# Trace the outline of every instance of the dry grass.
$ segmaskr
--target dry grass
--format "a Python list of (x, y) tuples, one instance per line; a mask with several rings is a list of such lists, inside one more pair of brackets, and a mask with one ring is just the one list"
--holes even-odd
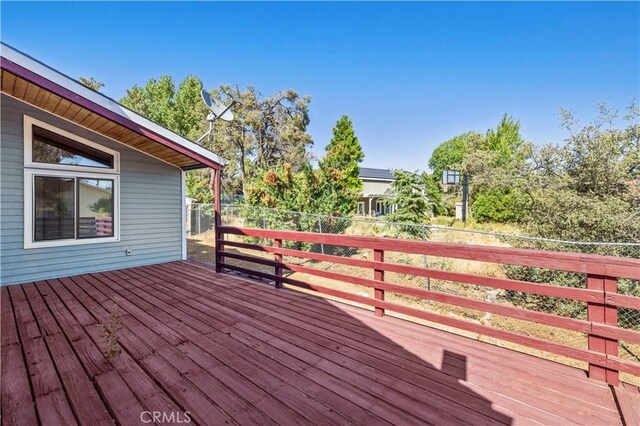
[[(486, 325), (541, 339), (587, 349), (587, 338), (585, 334), (473, 310), (387, 292), (384, 298), (390, 302)], [(480, 262), (434, 257), (385, 252), (385, 262), (404, 264), (492, 277), (506, 277), (502, 265)], [(497, 299), (497, 303), (506, 303), (502, 296), (504, 291), (432, 279), (428, 281), (424, 278), (386, 272), (385, 280), (397, 284), (421, 288), (428, 285), (431, 290), (487, 301), (490, 291), (492, 300)], [(392, 315), (494, 344), (580, 368), (586, 368), (586, 363), (488, 337), (393, 313)], [(478, 245), (508, 247), (506, 243), (491, 235), (435, 231), (430, 234), (430, 241)], [(291, 272), (287, 277), (362, 296), (373, 297), (373, 289), (302, 273)], [(373, 278), (371, 270), (332, 263), (307, 260), (285, 256), (285, 261), (341, 274), (369, 278)], [(211, 263), (214, 259), (214, 232), (208, 232), (188, 239), (188, 257)], [(378, 235), (372, 233), (380, 231), (380, 236), (392, 236), (363, 222), (356, 222), (346, 231), (347, 235)], [(228, 258), (226, 263), (262, 272), (273, 274), (272, 267)], [(627, 359), (640, 360), (640, 346), (624, 344), (620, 348), (621, 356)], [(273, 255), (265, 253), (233, 248), (228, 251), (272, 259)], [(495, 225), (485, 226), (486, 230), (517, 233), (514, 227)], [(372, 259), (372, 251), (363, 249), (351, 254), (355, 258)], [(640, 377), (622, 374), (622, 379), (640, 386)], [(305, 291), (295, 287), (287, 286), (294, 290)]]

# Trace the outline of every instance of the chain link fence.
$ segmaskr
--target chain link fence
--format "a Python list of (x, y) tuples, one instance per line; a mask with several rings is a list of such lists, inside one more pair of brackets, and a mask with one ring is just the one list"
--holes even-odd
[[(279, 230), (291, 230), (311, 232), (396, 238), (502, 247), (510, 247), (607, 255), (622, 257), (640, 258), (640, 243), (597, 243), (555, 240), (512, 234), (424, 224), (394, 223), (367, 217), (338, 217), (239, 205), (223, 205), (221, 218), (224, 225)], [(395, 284), (417, 287), (503, 305), (512, 306), (579, 319), (586, 319), (587, 306), (585, 302), (573, 301), (560, 298), (477, 286), (395, 273), (385, 272), (385, 280)], [(586, 275), (544, 269), (403, 253), (385, 252), (385, 261), (446, 271), (580, 288), (586, 288)], [(414, 308), (426, 310), (580, 348), (588, 348), (586, 334), (407, 296), (387, 292), (385, 296), (388, 301), (406, 304)], [(191, 206), (188, 216), (188, 235), (192, 236), (190, 244), (200, 244), (208, 239), (213, 242), (213, 205), (198, 204)], [(341, 246), (292, 242), (284, 242), (285, 247), (325, 254), (373, 260), (372, 250)], [(314, 261), (285, 256), (284, 261), (350, 275), (372, 278), (371, 270), (327, 262)], [(298, 273), (294, 273), (291, 277), (364, 296), (373, 296), (373, 289)], [(640, 331), (640, 310), (619, 308), (618, 326)], [(620, 341), (620, 357), (640, 362), (640, 346)], [(640, 281), (620, 279), (617, 290), (623, 294), (640, 296)], [(271, 272), (270, 268), (228, 259), (228, 263)], [(253, 238), (233, 236), (239, 241), (266, 244), (271, 242)], [(570, 361), (544, 353), (545, 357), (584, 367), (580, 362)], [(204, 252), (210, 261), (213, 257), (213, 248)], [(251, 252), (248, 254), (269, 257), (265, 253)], [(489, 342), (493, 339), (481, 337)]]

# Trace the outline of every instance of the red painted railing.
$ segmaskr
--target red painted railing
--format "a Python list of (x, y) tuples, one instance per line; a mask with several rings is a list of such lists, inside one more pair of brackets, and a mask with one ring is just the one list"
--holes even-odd
[[(374, 307), (376, 316), (383, 316), (386, 310), (495, 338), (589, 363), (589, 376), (617, 386), (620, 371), (640, 376), (640, 364), (618, 357), (618, 340), (640, 345), (640, 332), (619, 327), (617, 317), (618, 308), (640, 309), (640, 298), (617, 293), (617, 278), (640, 280), (640, 260), (634, 259), (582, 254), (418, 241), (397, 239), (255, 229), (221, 226), (217, 231), (216, 257), (220, 270), (228, 269), (274, 281), (278, 288), (285, 283)], [(587, 306), (587, 320), (573, 318), (500, 304), (419, 288), (409, 287), (385, 282), (385, 271), (498, 289), (502, 289), (585, 302)], [(586, 288), (566, 287), (438, 270), (385, 262), (384, 251), (542, 268), (586, 274)], [(588, 349), (582, 349), (472, 322), (385, 301), (385, 291), (471, 309), (588, 334)], [(287, 241), (354, 247), (374, 250), (374, 260), (368, 260), (283, 248), (282, 240)], [(361, 296), (284, 276), (283, 269), (373, 288), (374, 298)], [(282, 255), (371, 269), (372, 279), (352, 276), (283, 261)], [(272, 239), (275, 243), (270, 246), (225, 240), (227, 234)], [(274, 267), (274, 274), (249, 269), (224, 262), (228, 258)], [(275, 254), (273, 260), (244, 254), (225, 252), (225, 246)]]

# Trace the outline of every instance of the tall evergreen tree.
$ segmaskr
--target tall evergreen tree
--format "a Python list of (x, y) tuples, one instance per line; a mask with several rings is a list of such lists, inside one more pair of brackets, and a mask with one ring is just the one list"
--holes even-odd
[[(392, 196), (388, 201), (388, 205), (397, 206), (395, 211), (386, 217), (390, 222), (408, 223), (424, 223), (426, 219), (432, 216), (432, 204), (427, 195), (427, 189), (425, 185), (425, 177), (416, 172), (414, 173), (401, 170), (394, 170), (394, 175), (395, 179), (392, 184)], [(401, 227), (401, 229), (409, 232), (414, 229), (410, 227)]]
[(333, 136), (326, 148), (326, 154), (319, 162), (322, 183), (326, 186), (322, 192), (325, 194), (321, 208), (326, 213), (334, 215), (345, 216), (352, 214), (355, 210), (362, 191), (363, 185), (359, 177), (360, 164), (364, 159), (364, 153), (353, 128), (352, 121), (345, 114), (337, 122), (333, 130)]

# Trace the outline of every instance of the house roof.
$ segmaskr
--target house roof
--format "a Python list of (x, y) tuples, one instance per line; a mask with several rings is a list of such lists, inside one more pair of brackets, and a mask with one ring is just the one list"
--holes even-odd
[(392, 171), (388, 169), (368, 168), (361, 167), (360, 170), (359, 177), (363, 179), (370, 179), (387, 180), (391, 181), (396, 179), (395, 178)]
[(186, 170), (205, 167), (221, 168), (226, 162), (216, 154), (127, 108), (105, 95), (89, 88), (72, 78), (21, 52), (2, 42), (0, 52), (0, 67), (2, 71), (2, 92), (67, 120), (73, 122), (140, 151)]

